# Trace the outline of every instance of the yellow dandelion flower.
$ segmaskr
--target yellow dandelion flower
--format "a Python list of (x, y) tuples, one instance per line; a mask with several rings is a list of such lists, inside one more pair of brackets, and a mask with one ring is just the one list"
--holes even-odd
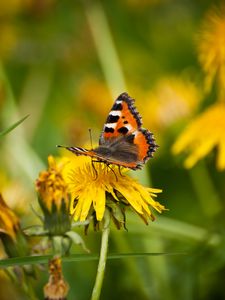
[(217, 80), (219, 90), (224, 96), (225, 86), (225, 5), (220, 8), (222, 9), (216, 8), (211, 9), (206, 16), (203, 22), (202, 27), (198, 36), (198, 46), (199, 60), (201, 64), (206, 76), (205, 83), (206, 90), (208, 91), (211, 89), (213, 80)]
[(220, 171), (221, 170), (225, 169), (225, 102), (218, 102), (210, 107), (203, 113), (194, 120), (180, 136), (173, 146), (172, 150), (174, 154), (178, 154), (182, 152), (186, 151), (190, 154), (185, 161), (185, 166), (189, 168), (193, 167), (196, 162), (206, 156), (214, 147), (218, 146), (217, 167)]
[(44, 205), (50, 211), (51, 211), (53, 203), (54, 203), (58, 210), (60, 209), (62, 204), (62, 199), (65, 203), (67, 207), (69, 203), (67, 185), (62, 175), (63, 163), (61, 163), (58, 165), (52, 156), (48, 156), (48, 162), (49, 166), (47, 171), (44, 171), (39, 174), (39, 177), (36, 182), (36, 188), (40, 196), (40, 198)]
[(91, 163), (90, 159), (86, 157), (77, 157), (75, 156), (70, 159), (70, 163), (66, 164), (64, 170), (73, 200), (71, 203), (70, 211), (76, 221), (78, 220), (83, 221), (94, 211), (95, 212), (97, 221), (102, 221), (106, 207), (112, 212), (113, 208), (113, 203), (119, 204), (130, 205), (136, 213), (137, 213), (146, 221), (150, 217), (153, 221), (154, 217), (149, 207), (151, 206), (160, 213), (165, 209), (165, 207), (153, 199), (162, 190), (144, 187), (134, 179), (128, 176), (125, 169), (120, 171), (117, 167), (112, 166), (108, 167), (102, 163)]
[(17, 233), (20, 229), (19, 220), (17, 216), (15, 214), (6, 204), (3, 199), (1, 193), (0, 196), (0, 233), (3, 233), (9, 236), (15, 241), (16, 241), (16, 235)]
[(44, 293), (45, 299), (53, 300), (62, 299), (60, 300), (65, 300), (67, 296), (69, 288), (69, 285), (65, 281), (62, 272), (62, 265), (61, 260), (58, 256), (49, 261), (49, 274), (50, 274), (48, 283), (44, 286)]

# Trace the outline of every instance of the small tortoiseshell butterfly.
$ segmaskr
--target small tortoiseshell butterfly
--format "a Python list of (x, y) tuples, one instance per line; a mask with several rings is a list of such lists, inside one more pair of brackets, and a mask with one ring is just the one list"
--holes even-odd
[(155, 143), (155, 140), (152, 133), (147, 130), (142, 128), (142, 123), (140, 114), (137, 111), (134, 105), (134, 100), (126, 93), (122, 93), (116, 100), (110, 112), (104, 125), (103, 130), (100, 136), (98, 147), (90, 150), (78, 147), (64, 147), (68, 150), (72, 152), (76, 155), (84, 155), (96, 159), (96, 161), (102, 162), (108, 165), (112, 164), (128, 168), (135, 170), (140, 169), (153, 154), (158, 147)]

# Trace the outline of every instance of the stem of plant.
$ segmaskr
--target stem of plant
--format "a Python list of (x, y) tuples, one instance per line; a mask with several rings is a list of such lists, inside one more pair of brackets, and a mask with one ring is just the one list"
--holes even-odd
[(102, 231), (101, 247), (100, 254), (99, 262), (97, 272), (95, 283), (92, 293), (91, 300), (98, 300), (100, 296), (102, 286), (104, 277), (106, 262), (107, 258), (108, 242), (110, 230), (109, 226), (110, 224), (110, 215), (108, 210), (106, 208), (103, 221), (104, 223)]

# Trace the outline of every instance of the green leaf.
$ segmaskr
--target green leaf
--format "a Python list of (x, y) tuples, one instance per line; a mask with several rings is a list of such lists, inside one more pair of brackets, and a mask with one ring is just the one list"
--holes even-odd
[(26, 119), (27, 119), (29, 115), (27, 115), (12, 125), (8, 128), (0, 132), (0, 137), (1, 137), (7, 134), (15, 128), (20, 124)]
[[(52, 255), (45, 255), (41, 256), (35, 256), (21, 257), (17, 257), (0, 260), (0, 267), (9, 267), (17, 265), (39, 264), (47, 263), (49, 259), (50, 259), (54, 256)], [(171, 253), (125, 253), (109, 254), (106, 259), (112, 259), (131, 258), (141, 258), (149, 256), (173, 255), (184, 255), (188, 253), (182, 252), (175, 252)], [(100, 259), (98, 254), (72, 254), (72, 255), (64, 257), (62, 257), (63, 262), (82, 261), (87, 261), (96, 260)]]

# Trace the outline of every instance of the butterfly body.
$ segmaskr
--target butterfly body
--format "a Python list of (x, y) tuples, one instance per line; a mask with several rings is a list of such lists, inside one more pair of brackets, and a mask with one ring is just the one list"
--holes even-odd
[(108, 116), (99, 140), (99, 146), (90, 150), (78, 147), (64, 147), (68, 150), (77, 155), (83, 155), (88, 156), (98, 161), (108, 164), (112, 164), (129, 168), (135, 170), (140, 169), (145, 162), (152, 156), (158, 146), (156, 144), (152, 133), (142, 127), (141, 117), (134, 106), (134, 100), (129, 97), (127, 93), (122, 93), (116, 100)]

